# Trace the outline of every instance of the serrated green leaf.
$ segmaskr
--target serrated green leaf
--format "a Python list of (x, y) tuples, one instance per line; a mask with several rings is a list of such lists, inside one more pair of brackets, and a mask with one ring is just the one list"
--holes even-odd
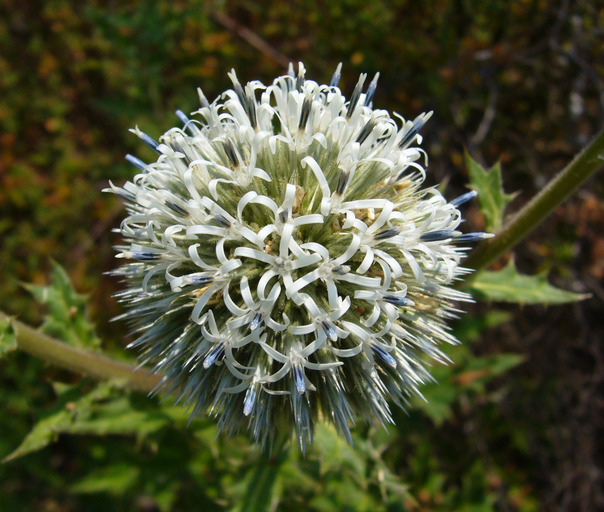
[(129, 396), (124, 396), (125, 391), (118, 382), (102, 382), (87, 392), (83, 391), (85, 384), (68, 387), (63, 385), (54, 387), (58, 394), (58, 402), (33, 428), (17, 449), (4, 459), (4, 462), (9, 461), (39, 450), (54, 442), (60, 434), (123, 435), (133, 435), (140, 439), (172, 422), (172, 417), (156, 407), (145, 410), (138, 410), (133, 407)]
[(105, 403), (93, 403), (90, 408), (83, 409), (69, 426), (64, 429), (64, 433), (77, 434), (108, 435), (110, 434), (135, 435), (140, 438), (161, 429), (170, 419), (159, 411), (140, 411), (132, 408), (129, 397), (119, 397)]
[(11, 352), (17, 348), (17, 334), (16, 329), (13, 322), (9, 317), (0, 317), (0, 357), (1, 357)]
[(26, 284), (25, 288), (40, 302), (48, 307), (49, 312), (40, 328), (44, 333), (62, 340), (74, 346), (82, 348), (100, 348), (100, 340), (96, 335), (93, 326), (89, 320), (86, 309), (87, 305), (87, 296), (77, 293), (73, 286), (67, 273), (58, 263), (52, 262), (51, 284), (47, 285), (38, 285)]
[(480, 208), (485, 220), (485, 229), (490, 232), (497, 232), (501, 229), (503, 222), (504, 212), (507, 205), (516, 195), (504, 193), (501, 172), (501, 167), (499, 162), (494, 165), (487, 171), (466, 152), (465, 158), (470, 180), (470, 188), (477, 191)]
[(25, 438), (17, 449), (4, 458), (2, 462), (7, 462), (39, 450), (45, 447), (51, 443), (57, 438), (58, 434), (64, 427), (70, 423), (71, 412), (66, 408), (66, 404), (69, 403), (74, 388), (72, 388), (61, 396), (56, 406), (40, 419)]
[(136, 481), (139, 475), (140, 471), (135, 465), (125, 464), (115, 464), (92, 472), (82, 478), (70, 487), (73, 493), (85, 494), (89, 493), (106, 492), (117, 495), (120, 495), (128, 491)]
[(510, 370), (525, 361), (524, 355), (512, 353), (500, 353), (502, 354), (487, 355), (474, 358), (468, 361), (464, 369), (455, 376), (454, 380), (456, 384), (465, 390), (472, 390), (477, 393), (481, 394), (485, 392), (485, 388), (488, 383), (496, 377)]
[(490, 356), (486, 356), (490, 359), (488, 368), (490, 377), (495, 377), (507, 372), (525, 361), (526, 357), (522, 354), (510, 353), (503, 353), (501, 354), (497, 354)]
[(17, 449), (4, 459), (4, 463), (41, 449), (55, 441), (59, 434), (67, 432), (73, 429), (79, 418), (87, 417), (92, 406), (97, 402), (101, 402), (109, 398), (114, 388), (114, 384), (110, 382), (105, 382), (98, 385), (87, 393), (83, 393), (84, 383), (73, 386), (61, 384), (54, 386), (58, 399), (57, 404), (39, 420)]
[(517, 303), (522, 304), (542, 304), (547, 305), (568, 303), (586, 299), (588, 295), (579, 294), (554, 287), (547, 282), (546, 273), (531, 276), (519, 274), (516, 269), (514, 264), (511, 260), (503, 269), (496, 271), (481, 271), (469, 282), (468, 289), (475, 297), (482, 300)]

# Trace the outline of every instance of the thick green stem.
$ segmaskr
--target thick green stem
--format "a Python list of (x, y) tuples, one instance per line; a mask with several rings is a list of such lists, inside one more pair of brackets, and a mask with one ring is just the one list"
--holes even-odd
[(291, 434), (289, 430), (277, 432), (273, 443), (270, 450), (262, 454), (259, 458), (250, 481), (248, 484), (246, 493), (243, 498), (241, 507), (239, 512), (264, 512), (271, 509), (271, 503), (274, 497), (274, 488), (280, 468), (287, 458), (288, 453), (291, 442)]
[(528, 203), (518, 211), (495, 237), (487, 240), (474, 250), (462, 264), (466, 267), (477, 271), (485, 268), (516, 245), (529, 233), (536, 227), (581, 185), (604, 165), (604, 129), (551, 181)]
[(30, 327), (0, 311), (0, 320), (10, 320), (16, 332), (17, 344), (18, 348), (49, 363), (99, 380), (110, 379), (124, 379), (131, 389), (149, 392), (159, 383), (161, 377), (143, 369), (137, 369), (133, 366), (112, 359), (95, 352), (74, 347), (54, 339), (39, 331)]

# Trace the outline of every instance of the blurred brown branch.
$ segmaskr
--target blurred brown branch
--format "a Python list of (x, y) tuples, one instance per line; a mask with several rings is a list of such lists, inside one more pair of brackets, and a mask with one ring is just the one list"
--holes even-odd
[(285, 55), (272, 46), (247, 27), (225, 14), (215, 11), (210, 14), (212, 19), (241, 38), (272, 60), (276, 62), (286, 69), (291, 61), (292, 62), (290, 58)]

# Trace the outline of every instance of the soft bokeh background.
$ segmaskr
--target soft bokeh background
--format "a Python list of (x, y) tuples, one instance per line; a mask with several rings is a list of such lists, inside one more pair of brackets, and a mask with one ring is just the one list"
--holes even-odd
[[(156, 138), (177, 122), (173, 110), (195, 111), (198, 85), (211, 100), (230, 85), (226, 73), (234, 67), (242, 81), (258, 79), (266, 83), (283, 72), (288, 61), (304, 61), (310, 78), (327, 82), (340, 60), (344, 66), (341, 86), (349, 95), (360, 72), (382, 73), (374, 104), (411, 118), (428, 109), (436, 112), (424, 130), (424, 145), (430, 156), (429, 183), (445, 183), (451, 199), (465, 190), (464, 148), (485, 165), (502, 161), (506, 190), (519, 192), (509, 211), (515, 211), (537, 191), (598, 131), (604, 117), (604, 5), (594, 0), (534, 0), (320, 1), (199, 1), (1, 0), (0, 9), (0, 308), (30, 323), (39, 324), (44, 313), (20, 283), (47, 283), (51, 258), (63, 264), (79, 290), (91, 294), (91, 316), (108, 350), (124, 358), (122, 326), (107, 321), (120, 310), (111, 296), (118, 284), (102, 274), (115, 266), (112, 245), (119, 241), (110, 229), (119, 224), (123, 210), (116, 198), (100, 192), (110, 180), (121, 184), (135, 173), (122, 158), (128, 152), (149, 160), (153, 154), (127, 131), (136, 125)], [(526, 273), (550, 271), (550, 280), (563, 288), (592, 294), (592, 298), (576, 304), (549, 308), (476, 305), (457, 329), (466, 347), (449, 350), (455, 361), (512, 353), (523, 356), (523, 364), (481, 385), (482, 374), (462, 366), (442, 375), (441, 398), (448, 408), (440, 418), (433, 410), (412, 409), (390, 438), (388, 466), (410, 495), (395, 507), (382, 495), (387, 510), (500, 510), (593, 511), (604, 506), (603, 428), (604, 334), (601, 315), (604, 298), (604, 206), (601, 177), (593, 179), (516, 250), (517, 266)], [(9, 511), (158, 510), (193, 510), (186, 488), (165, 502), (141, 483), (108, 492), (77, 488), (78, 479), (114, 451), (126, 452), (131, 462), (154, 460), (169, 472), (172, 436), (183, 435), (174, 431), (150, 448), (115, 435), (101, 439), (65, 438), (40, 453), (0, 466), (0, 509)], [(0, 387), (3, 396), (0, 423), (0, 458), (16, 447), (32, 425), (55, 402), (50, 380), (73, 382), (75, 378), (20, 353), (0, 362)], [(227, 486), (228, 463), (206, 485), (204, 510), (229, 510), (229, 496), (214, 495)], [(307, 509), (330, 510), (315, 497), (327, 488), (302, 482), (288, 489), (291, 503), (283, 510), (296, 510), (295, 496), (315, 495), (304, 502)], [(346, 490), (342, 491), (340, 510), (373, 510), (381, 501), (369, 477), (357, 485), (377, 501), (344, 505)], [(481, 216), (473, 205), (466, 216), (473, 229), (480, 229)], [(191, 475), (181, 477), (189, 489), (199, 485)], [(152, 472), (143, 479), (169, 478)], [(223, 456), (228, 461), (228, 444), (222, 444)], [(197, 475), (213, 469), (198, 466)], [(329, 469), (337, 480), (339, 468)]]

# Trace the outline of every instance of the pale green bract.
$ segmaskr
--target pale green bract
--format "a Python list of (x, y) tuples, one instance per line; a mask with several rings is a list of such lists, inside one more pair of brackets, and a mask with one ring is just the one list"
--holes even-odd
[(176, 111), (185, 128), (171, 128), (157, 142), (137, 128), (134, 132), (160, 155), (149, 165), (128, 154), (127, 159), (141, 171), (130, 183), (109, 189), (124, 199), (129, 214), (119, 229), (127, 244), (118, 248), (118, 257), (132, 260), (114, 273), (123, 276), (128, 287), (117, 295), (129, 310), (122, 317), (130, 322), (138, 338), (129, 346), (142, 348), (142, 360), (164, 376), (159, 390), (174, 394), (196, 414), (216, 415), (220, 428), (233, 434), (246, 429), (257, 442), (269, 445), (277, 432), (294, 432), (302, 448), (311, 440), (315, 420), (331, 421), (347, 440), (355, 420), (393, 422), (389, 402), (403, 407), (430, 376), (423, 365), (424, 354), (438, 360), (447, 359), (437, 347), (440, 342), (456, 343), (446, 323), (458, 313), (452, 301), (469, 301), (469, 296), (450, 285), (468, 271), (459, 266), (467, 243), (486, 237), (483, 233), (463, 234), (457, 229), (462, 221), (458, 206), (475, 195), (471, 192), (449, 203), (435, 188), (422, 189), (426, 154), (415, 145), (421, 143), (419, 132), (431, 113), (397, 124), (386, 111), (371, 108), (378, 76), (364, 89), (366, 76), (362, 74), (348, 101), (338, 87), (340, 66), (328, 86), (306, 79), (303, 64), (266, 86), (256, 80), (242, 87), (233, 71), (230, 75), (234, 87), (210, 104), (199, 90), (201, 108), (193, 119)]

